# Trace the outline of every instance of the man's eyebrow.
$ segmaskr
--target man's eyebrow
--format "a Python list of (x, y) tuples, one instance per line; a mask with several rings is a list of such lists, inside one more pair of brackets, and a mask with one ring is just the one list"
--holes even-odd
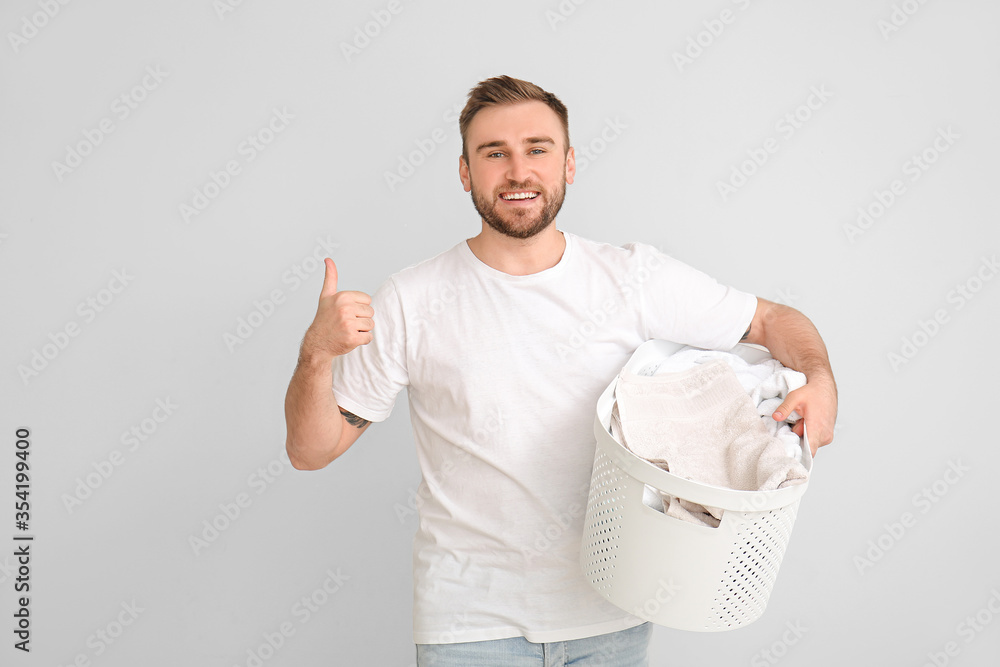
[[(547, 144), (556, 145), (553, 139), (547, 136), (539, 136), (525, 138), (522, 143), (527, 145), (532, 144)], [(495, 141), (486, 142), (478, 146), (475, 152), (478, 153), (485, 149), (494, 148), (507, 147), (507, 142), (503, 140), (493, 140)]]

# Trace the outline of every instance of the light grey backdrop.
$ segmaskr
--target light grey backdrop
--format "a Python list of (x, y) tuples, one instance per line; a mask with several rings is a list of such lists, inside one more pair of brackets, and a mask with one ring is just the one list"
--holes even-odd
[[(767, 614), (753, 626), (720, 635), (655, 629), (652, 665), (993, 665), (1000, 650), (996, 432), (997, 218), (1000, 5), (987, 0), (623, 2), (567, 0), (505, 2), (183, 0), (175, 2), (11, 0), (0, 9), (2, 98), (0, 109), (0, 310), (3, 314), (1, 557), (3, 664), (58, 665), (411, 665), (411, 541), (417, 520), (409, 507), (419, 481), (404, 394), (389, 421), (374, 426), (343, 458), (321, 472), (294, 472), (284, 455), (283, 399), (302, 334), (313, 316), (327, 253), (338, 262), (341, 289), (373, 291), (389, 274), (477, 234), (480, 223), (457, 178), (458, 111), (475, 82), (502, 72), (537, 82), (567, 103), (580, 167), (557, 226), (608, 243), (646, 241), (734, 286), (799, 308), (813, 319), (828, 343), (842, 398), (835, 444), (821, 451)], [(31, 654), (13, 649), (15, 429), (31, 431)]]

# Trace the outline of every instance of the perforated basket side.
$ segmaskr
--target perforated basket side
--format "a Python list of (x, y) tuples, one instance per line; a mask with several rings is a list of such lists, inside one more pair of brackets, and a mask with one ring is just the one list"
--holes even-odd
[(629, 479), (611, 459), (599, 447), (596, 454), (589, 496), (584, 531), (584, 560), (581, 564), (585, 574), (595, 588), (600, 591), (610, 588), (613, 582), (619, 549), (624, 493), (625, 486)]
[(787, 506), (763, 512), (742, 513), (744, 517), (751, 520), (741, 526), (737, 532), (730, 555), (705, 626), (705, 630), (728, 630), (748, 624), (761, 616), (766, 606), (775, 582), (780, 564), (786, 550), (797, 513), (799, 501)]

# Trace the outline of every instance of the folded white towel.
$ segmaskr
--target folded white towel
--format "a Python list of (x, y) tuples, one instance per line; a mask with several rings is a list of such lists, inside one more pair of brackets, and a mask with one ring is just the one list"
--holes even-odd
[(789, 457), (796, 458), (801, 454), (800, 438), (792, 431), (789, 422), (797, 422), (801, 417), (795, 410), (781, 422), (775, 421), (771, 416), (784, 400), (788, 393), (805, 385), (807, 380), (804, 374), (784, 366), (776, 359), (769, 359), (753, 364), (730, 352), (703, 349), (686, 346), (662, 360), (641, 369), (638, 375), (650, 375), (683, 370), (719, 359), (726, 361), (734, 371), (742, 386), (749, 394), (769, 434), (780, 439)]
[[(798, 459), (788, 456), (780, 439), (769, 433), (750, 395), (727, 360), (717, 358), (677, 371), (663, 371), (658, 367), (652, 376), (646, 368), (638, 374), (622, 369), (616, 389), (616, 404), (612, 414), (612, 434), (637, 455), (681, 477), (725, 488), (753, 491), (768, 491), (805, 481), (807, 472)], [(723, 512), (717, 508), (705, 507), (664, 494), (663, 504), (668, 515), (706, 525), (717, 526)]]

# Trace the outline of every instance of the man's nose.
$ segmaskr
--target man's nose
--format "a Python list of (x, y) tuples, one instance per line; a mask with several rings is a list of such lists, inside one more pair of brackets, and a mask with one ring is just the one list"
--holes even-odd
[(526, 156), (515, 154), (510, 157), (508, 164), (508, 168), (505, 176), (511, 181), (518, 183), (526, 182), (531, 172), (530, 164)]

